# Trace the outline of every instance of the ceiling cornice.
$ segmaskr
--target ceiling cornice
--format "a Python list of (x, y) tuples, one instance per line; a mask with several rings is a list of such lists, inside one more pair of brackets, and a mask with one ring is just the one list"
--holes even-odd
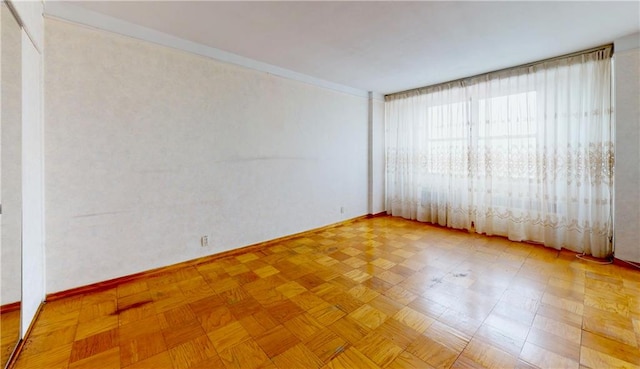
[[(102, 14), (67, 3), (56, 1), (47, 1), (45, 5), (45, 17), (55, 18), (126, 36), (164, 46), (211, 58), (223, 62), (255, 70), (280, 77), (360, 97), (368, 98), (368, 92), (348, 86), (328, 81), (245, 57), (178, 37), (116, 18)], [(384, 100), (384, 95), (374, 92), (372, 97), (376, 100)]]

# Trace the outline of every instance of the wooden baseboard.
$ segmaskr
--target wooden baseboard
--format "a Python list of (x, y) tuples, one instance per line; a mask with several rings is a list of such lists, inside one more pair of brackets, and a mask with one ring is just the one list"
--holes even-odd
[(613, 260), (613, 264), (619, 266), (630, 269), (636, 270), (636, 271), (640, 269), (640, 263), (628, 261), (620, 259), (614, 257)]
[(366, 215), (366, 218), (369, 219), (373, 218), (384, 217), (389, 216), (386, 211), (382, 211), (384, 212), (374, 213), (376, 214), (370, 214)]
[(21, 306), (21, 302), (19, 301), (13, 303), (7, 304), (0, 306), (0, 314), (8, 313), (14, 311), (19, 310)]
[(348, 224), (367, 218), (386, 215), (386, 212), (373, 215), (365, 215), (317, 228), (294, 234), (278, 238), (207, 256), (163, 267), (153, 269), (92, 284), (49, 294), (46, 297), (46, 301), (49, 302), (82, 294), (98, 292), (112, 288), (120, 284), (134, 281), (160, 274), (171, 272), (185, 267), (192, 266), (216, 260), (261, 249), (267, 247), (271, 246), (277, 243), (292, 239), (305, 236), (309, 234), (329, 229)]

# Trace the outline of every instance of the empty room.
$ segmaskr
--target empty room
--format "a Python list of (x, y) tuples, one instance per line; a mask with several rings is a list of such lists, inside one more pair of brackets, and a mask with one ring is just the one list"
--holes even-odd
[(247, 369), (396, 368), (640, 368), (640, 1), (455, 2), (451, 1), (1, 1), (0, 25), (0, 273), (0, 367), (16, 369), (201, 368)]

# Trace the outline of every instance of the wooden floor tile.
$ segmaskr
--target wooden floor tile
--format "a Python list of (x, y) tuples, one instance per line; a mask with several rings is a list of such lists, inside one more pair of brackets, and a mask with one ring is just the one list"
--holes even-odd
[(242, 288), (240, 286), (232, 288), (225, 291), (223, 291), (218, 294), (226, 304), (226, 305), (230, 306), (235, 305), (250, 297), (250, 295)]
[(233, 303), (227, 304), (227, 306), (231, 312), (234, 318), (239, 320), (247, 316), (252, 315), (264, 309), (264, 307), (256, 300), (252, 297), (248, 297), (241, 300)]
[(128, 305), (117, 311), (118, 320), (120, 326), (130, 323), (145, 319), (156, 315), (156, 306), (153, 302), (149, 301), (141, 301), (134, 304)]
[(579, 361), (580, 355), (580, 344), (573, 341), (534, 327), (532, 327), (527, 337), (527, 341), (547, 350), (557, 354), (575, 361)]
[(193, 367), (194, 365), (213, 357), (217, 357), (217, 354), (212, 343), (206, 335), (203, 335), (199, 337), (176, 346), (170, 349), (169, 352), (174, 369), (184, 369)]
[[(253, 315), (248, 315), (250, 316), (246, 316), (239, 320), (240, 323), (249, 334), (254, 339), (260, 336), (269, 330), (263, 326), (257, 321)], [(278, 324), (274, 324), (275, 327)]]
[(354, 297), (366, 303), (377, 297), (379, 293), (363, 285), (359, 285), (352, 288), (347, 292)]
[(267, 306), (266, 307), (267, 312), (275, 319), (281, 323), (283, 323), (305, 312), (298, 305), (287, 299)]
[(276, 274), (280, 271), (271, 266), (266, 266), (253, 271), (260, 277), (263, 278), (271, 276)]
[(327, 296), (323, 296), (324, 300), (334, 305), (344, 312), (349, 313), (353, 312), (359, 308), (364, 304), (362, 301), (355, 298), (349, 294), (341, 291), (338, 291)]
[(197, 313), (197, 317), (202, 327), (206, 332), (210, 332), (221, 327), (226, 325), (236, 319), (231, 315), (231, 311), (228, 307), (224, 306), (217, 306), (209, 309), (204, 310)]
[(312, 336), (307, 340), (305, 342), (306, 347), (311, 351), (323, 362), (328, 362), (345, 350), (349, 343), (342, 337), (328, 329), (323, 329)]
[[(214, 355), (214, 356), (204, 359), (204, 360), (190, 366), (189, 368), (192, 369), (206, 369), (219, 368), (223, 368), (225, 367), (222, 361), (218, 355)], [(263, 369), (263, 366), (259, 367)], [(163, 367), (159, 367), (157, 368), (161, 368)]]
[(639, 368), (640, 365), (627, 362), (606, 354), (602, 352), (591, 349), (587, 347), (582, 347), (581, 350), (580, 360), (580, 364), (586, 367), (594, 369), (601, 368)]
[(265, 353), (261, 349), (258, 344), (251, 340), (247, 340), (236, 345), (219, 351), (219, 356), (226, 369), (249, 369), (258, 368), (269, 360)]
[(117, 286), (117, 296), (119, 299), (130, 295), (148, 291), (149, 288), (147, 282), (144, 280), (138, 280), (140, 281), (129, 282), (121, 284)]
[(318, 357), (303, 344), (300, 343), (290, 348), (272, 359), (274, 364), (280, 369), (293, 368), (303, 368), (316, 369), (321, 367), (323, 363)]
[(408, 346), (407, 351), (416, 356), (430, 365), (437, 368), (449, 368), (455, 361), (461, 352), (462, 351), (456, 351), (448, 347), (443, 344), (425, 336), (420, 336)]
[(76, 326), (67, 326), (53, 331), (31, 336), (25, 343), (21, 351), (28, 353), (28, 355), (36, 355), (48, 351), (55, 347), (73, 343), (75, 335)]
[(47, 350), (33, 354), (24, 352), (17, 360), (15, 367), (17, 368), (34, 369), (51, 368), (49, 369), (67, 368), (69, 364), (69, 359), (71, 355), (73, 344), (64, 344), (62, 345), (58, 345), (51, 347)]
[(571, 298), (560, 297), (549, 293), (545, 293), (541, 300), (542, 303), (554, 306), (572, 313), (583, 315), (584, 308), (584, 304)]
[(117, 311), (118, 315), (122, 314), (124, 311), (140, 307), (153, 302), (152, 294), (147, 290), (145, 290), (135, 293), (128, 294), (117, 299)]
[[(516, 364), (514, 368), (515, 369), (539, 369), (538, 367), (525, 361), (521, 359), (519, 359)], [(585, 369), (581, 367), (580, 367), (580, 369)]]
[(121, 367), (120, 359), (119, 346), (111, 349), (97, 353), (93, 355), (70, 363), (68, 367), (70, 369), (92, 369), (96, 368), (111, 369), (116, 369)]
[(367, 328), (360, 325), (347, 316), (336, 321), (327, 327), (332, 331), (351, 344), (355, 344), (370, 332), (370, 329)]
[(413, 300), (417, 298), (417, 295), (412, 293), (398, 285), (396, 285), (384, 292), (386, 296), (401, 304), (406, 305), (413, 301)]
[(374, 329), (381, 325), (388, 318), (386, 314), (372, 307), (371, 305), (366, 304), (349, 314), (349, 317), (354, 320), (361, 325), (370, 329)]
[(96, 334), (118, 328), (119, 324), (119, 319), (117, 315), (111, 315), (103, 317), (97, 318), (90, 321), (84, 322), (77, 325), (75, 340), (79, 340)]
[(454, 364), (453, 367), (465, 367), (472, 363), (477, 364), (482, 368), (492, 369), (513, 368), (517, 361), (517, 356), (509, 354), (492, 345), (485, 343), (478, 339), (473, 339), (468, 345), (456, 361), (461, 361), (462, 366)]
[(379, 369), (380, 367), (356, 349), (352, 347), (347, 350), (339, 355), (334, 359), (327, 364), (327, 368), (334, 369), (348, 369), (352, 368), (371, 369)]
[(169, 368), (173, 368), (173, 366), (169, 352), (165, 351), (161, 353), (139, 361), (126, 367), (128, 369), (148, 369)]
[(361, 353), (381, 367), (385, 367), (395, 360), (396, 357), (404, 350), (391, 341), (376, 333), (372, 332), (359, 342), (355, 346)]
[(314, 273), (310, 273), (303, 276), (297, 279), (297, 283), (304, 287), (304, 288), (308, 290), (312, 289), (325, 282), (325, 281)]
[(282, 325), (279, 325), (267, 331), (255, 339), (256, 341), (268, 357), (272, 358), (294, 346), (300, 342), (300, 340)]
[(541, 304), (537, 310), (536, 315), (542, 316), (580, 328), (582, 327), (582, 323), (583, 317), (581, 314), (576, 314), (553, 306), (544, 304)]
[(640, 350), (638, 347), (632, 346), (586, 331), (582, 331), (581, 342), (582, 346), (601, 353), (635, 365), (640, 366)]
[(581, 330), (578, 328), (571, 325), (538, 315), (535, 319), (533, 323), (533, 328), (538, 329), (562, 338), (566, 340), (576, 344), (580, 344), (581, 338)]
[(310, 313), (321, 325), (327, 326), (333, 323), (341, 318), (347, 314), (345, 312), (334, 305), (330, 305), (326, 304), (324, 308), (318, 309), (313, 308)]
[(418, 297), (410, 302), (408, 306), (424, 314), (436, 319), (450, 308), (445, 305), (437, 302), (428, 298), (422, 297)]
[(165, 342), (167, 346), (167, 348), (171, 348), (205, 334), (205, 332), (201, 325), (196, 321), (189, 321), (189, 322), (179, 326), (173, 326), (162, 330), (162, 334)]
[(124, 340), (120, 338), (120, 361), (123, 367), (155, 355), (162, 352), (166, 351), (167, 347), (161, 334), (153, 333), (146, 333), (148, 334), (137, 335), (133, 338)]
[(93, 304), (85, 303), (83, 300), (83, 305), (80, 311), (80, 314), (77, 320), (81, 323), (87, 322), (91, 321), (95, 319), (107, 317), (112, 315), (116, 312), (117, 308), (117, 303), (115, 298), (107, 301), (100, 301)]
[(435, 320), (409, 307), (405, 307), (396, 313), (392, 318), (395, 319), (418, 332), (423, 333)]
[(306, 314), (300, 314), (284, 323), (284, 326), (294, 335), (301, 341), (305, 341), (324, 328), (319, 322), (317, 322), (310, 314), (304, 313)]
[(425, 362), (416, 356), (406, 351), (402, 351), (387, 367), (389, 369), (433, 369), (434, 367)]
[(307, 289), (306, 288), (295, 281), (291, 281), (277, 287), (275, 289), (282, 293), (285, 297), (290, 298), (297, 295), (307, 291)]
[(394, 319), (389, 319), (386, 321), (375, 330), (376, 333), (384, 337), (393, 342), (398, 346), (404, 349), (416, 340), (420, 336), (420, 332), (417, 331)]
[(130, 323), (129, 324), (121, 325), (118, 330), (119, 334), (119, 338), (121, 342), (129, 340), (141, 335), (150, 334), (156, 334), (159, 336), (161, 336), (161, 327), (157, 316), (154, 315), (147, 318)]
[(466, 314), (451, 308), (449, 308), (437, 318), (437, 321), (450, 327), (454, 329), (461, 334), (466, 341), (470, 340), (476, 333), (479, 328), (482, 325), (482, 321), (474, 319)]
[(515, 339), (516, 340), (523, 340), (527, 337), (530, 327), (508, 318), (506, 318), (498, 314), (493, 314), (486, 318), (484, 324), (489, 325), (502, 332), (507, 336)]
[(534, 365), (540, 368), (573, 368), (577, 369), (579, 366), (578, 362), (557, 354), (533, 344), (526, 342), (521, 353), (521, 359), (526, 362)]
[(461, 352), (464, 349), (468, 342), (468, 338), (464, 334), (452, 327), (437, 321), (429, 326), (429, 328), (422, 334), (434, 340), (457, 352)]
[(235, 321), (207, 334), (216, 349), (219, 353), (224, 350), (250, 339), (250, 335), (239, 322)]
[(68, 327), (74, 327), (74, 335), (78, 324), (79, 310), (66, 313), (60, 313), (46, 314), (42, 313), (40, 318), (34, 323), (32, 332), (33, 336), (40, 335), (61, 329)]
[(615, 265), (595, 265), (576, 258), (573, 253), (448, 229), (392, 217), (375, 217), (315, 232), (251, 250), (200, 262), (196, 265), (175, 268), (104, 290), (46, 303), (28, 338), (14, 368), (173, 368), (253, 368), (276, 369), (303, 368), (520, 368), (640, 368), (640, 272)]
[(507, 300), (505, 299), (503, 294), (501, 301), (494, 306), (492, 313), (494, 313), (513, 320), (525, 325), (532, 325), (538, 306), (535, 304), (531, 303), (529, 299), (523, 298), (518, 299), (512, 297)]
[(584, 318), (583, 323), (583, 329), (590, 332), (595, 333), (632, 346), (638, 346), (638, 342), (634, 331), (632, 319), (613, 313), (587, 306), (585, 310), (589, 318)]
[(84, 338), (78, 341), (74, 341), (69, 362), (72, 363), (89, 357), (118, 346), (118, 333), (116, 328), (108, 331)]
[(392, 316), (406, 306), (399, 302), (398, 302), (391, 298), (384, 295), (380, 295), (375, 298), (369, 301), (368, 304), (372, 307), (380, 311), (388, 316)]

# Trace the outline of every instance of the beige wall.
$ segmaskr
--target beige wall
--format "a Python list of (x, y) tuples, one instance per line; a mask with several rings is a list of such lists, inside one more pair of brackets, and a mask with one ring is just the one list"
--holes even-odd
[(615, 41), (614, 69), (615, 81), (616, 152), (615, 180), (615, 257), (624, 260), (640, 262), (640, 240), (639, 236), (640, 224), (640, 34), (636, 33)]
[[(45, 21), (45, 113), (47, 289), (50, 293), (151, 269), (327, 225), (367, 213), (367, 147), (368, 143), (367, 98), (325, 89), (122, 36), (55, 20)], [(200, 237), (207, 234), (210, 247), (200, 247)]]
[(0, 305), (4, 305), (20, 301), (21, 297), (22, 261), (21, 257), (22, 229), (22, 90), (22, 59), (21, 55), (22, 30), (6, 3), (2, 3), (1, 19), (0, 46), (1, 59), (0, 64), (0, 97), (1, 101), (0, 115), (1, 139), (0, 150), (1, 172), (0, 185), (0, 199), (2, 206), (0, 237), (0, 270), (1, 274)]

